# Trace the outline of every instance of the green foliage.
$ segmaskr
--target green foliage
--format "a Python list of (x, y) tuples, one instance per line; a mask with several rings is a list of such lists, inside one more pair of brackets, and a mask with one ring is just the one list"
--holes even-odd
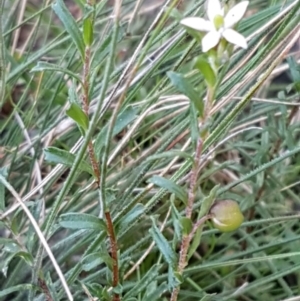
[(203, 101), (199, 96), (197, 92), (186, 78), (180, 74), (170, 71), (167, 74), (170, 79), (173, 86), (180, 92), (187, 96), (197, 109), (200, 115), (201, 117), (203, 113)]
[(70, 12), (62, 0), (55, 0), (57, 1), (52, 4), (52, 8), (55, 12), (62, 22), (66, 30), (70, 36), (72, 40), (76, 46), (82, 57), (83, 59), (84, 55), (84, 42), (81, 34), (77, 24)]
[(100, 230), (106, 230), (106, 226), (103, 220), (92, 215), (83, 213), (72, 213), (71, 212), (60, 215), (59, 222), (60, 225), (65, 228), (72, 229), (90, 229), (99, 231)]
[[(75, 159), (75, 155), (67, 151), (54, 147), (50, 147), (44, 150), (45, 158), (46, 161), (57, 164), (62, 164), (70, 167), (73, 166)], [(87, 163), (83, 161), (79, 166), (79, 170), (85, 171), (91, 174), (93, 174), (93, 172), (91, 168)]]
[(89, 122), (88, 117), (83, 111), (80, 107), (80, 106), (75, 103), (71, 103), (70, 107), (69, 108), (66, 112), (67, 116), (68, 116), (74, 120), (77, 124), (80, 129), (81, 129), (84, 134), (87, 129), (88, 129), (88, 124)]
[(149, 181), (149, 182), (154, 184), (169, 191), (170, 193), (174, 193), (176, 197), (177, 197), (182, 201), (185, 203), (187, 202), (187, 194), (185, 190), (181, 187), (172, 181), (158, 176), (153, 176)]
[[(201, 53), (200, 34), (193, 32), (194, 40), (178, 23), (183, 16), (201, 16), (206, 15), (202, 1), (169, 1), (167, 7), (160, 1), (144, 1), (140, 7), (136, 1), (123, 0), (120, 10), (120, 20), (116, 19), (118, 10), (111, 6), (111, 1), (51, 1), (27, 1), (25, 7), (17, 5), (17, 1), (0, 1), (0, 254), (0, 301), (79, 300), (112, 300), (114, 294), (121, 294), (121, 301), (168, 301), (173, 288), (181, 287), (177, 301), (240, 300), (291, 300), (299, 295), (299, 244), (300, 238), (299, 215), (299, 90), (300, 74), (297, 48), (300, 1), (250, 1), (247, 17), (240, 22), (238, 31), (249, 38), (247, 50), (234, 49), (229, 61), (224, 57), (217, 71), (211, 67), (209, 59)], [(237, 202), (245, 218), (240, 228), (233, 233), (221, 233), (208, 222), (200, 226), (193, 236), (187, 255), (188, 263), (182, 275), (177, 269), (183, 235), (190, 235), (195, 223), (208, 214), (214, 202), (229, 199)], [(195, 162), (195, 146), (202, 132), (203, 142), (192, 217), (187, 219), (186, 212), (190, 192), (191, 170)], [(107, 220), (107, 212), (111, 214), (116, 243), (117, 261), (113, 258)], [(100, 167), (102, 181), (98, 187), (88, 148), (90, 141), (94, 146), (95, 165)], [(56, 261), (51, 258), (24, 209), (37, 223)], [(209, 116), (205, 116), (207, 101), (207, 85), (216, 91)], [(88, 93), (88, 117), (83, 107), (83, 93)], [(115, 286), (114, 271), (117, 264), (119, 280)], [(86, 48), (92, 53), (86, 60)]]

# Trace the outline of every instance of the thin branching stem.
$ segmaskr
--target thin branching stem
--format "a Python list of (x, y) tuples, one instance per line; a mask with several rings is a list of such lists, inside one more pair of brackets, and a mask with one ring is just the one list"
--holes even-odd
[[(188, 195), (188, 200), (186, 210), (186, 217), (191, 219), (196, 195), (197, 185), (198, 172), (201, 161), (202, 148), (203, 144), (200, 138), (197, 143), (194, 162), (190, 177), (190, 185)], [(198, 227), (208, 218), (204, 217), (199, 222), (194, 225), (193, 230), (190, 234), (183, 234), (180, 251), (178, 266), (177, 270), (180, 275), (182, 275), (185, 267), (187, 264), (187, 256), (190, 244), (192, 237), (191, 233), (194, 233)], [(180, 287), (178, 286), (173, 289), (170, 301), (176, 301), (179, 293)]]

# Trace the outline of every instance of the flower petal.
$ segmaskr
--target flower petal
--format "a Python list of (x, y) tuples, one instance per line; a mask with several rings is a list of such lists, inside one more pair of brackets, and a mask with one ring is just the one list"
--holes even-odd
[(229, 43), (236, 45), (245, 49), (247, 48), (247, 42), (244, 36), (235, 31), (236, 30), (230, 29), (225, 29), (222, 35)]
[(219, 0), (208, 0), (207, 9), (207, 15), (209, 20), (213, 23), (216, 15), (220, 15), (223, 16), (223, 12), (224, 13)]
[(211, 49), (217, 45), (221, 37), (221, 36), (219, 32), (214, 30), (215, 31), (211, 31), (204, 36), (202, 40), (202, 51), (205, 52), (206, 52)]
[(202, 18), (196, 17), (187, 17), (189, 18), (185, 18), (179, 22), (183, 25), (188, 27), (199, 31), (203, 31), (207, 32), (213, 30), (214, 30), (214, 25), (210, 22)]
[(241, 20), (245, 13), (248, 5), (249, 3), (249, 1), (242, 1), (229, 10), (224, 19), (224, 27), (226, 28), (230, 28), (234, 25)]

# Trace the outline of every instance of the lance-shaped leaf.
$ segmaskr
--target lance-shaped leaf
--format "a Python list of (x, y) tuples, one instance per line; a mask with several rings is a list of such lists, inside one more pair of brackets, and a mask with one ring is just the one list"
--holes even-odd
[(82, 57), (83, 59), (84, 57), (84, 51), (85, 47), (82, 35), (78, 27), (76, 22), (71, 14), (65, 5), (63, 0), (57, 0), (52, 4), (52, 8), (55, 12), (63, 24), (65, 28), (71, 37), (71, 38), (76, 45)]
[(182, 75), (178, 73), (172, 72), (174, 71), (170, 71), (166, 73), (168, 74), (167, 75), (170, 79), (172, 84), (177, 90), (185, 95), (189, 98), (191, 102), (193, 102), (199, 113), (201, 117), (203, 113), (204, 104), (203, 101), (200, 97), (196, 90), (193, 87), (189, 80)]
[(65, 213), (60, 216), (59, 223), (62, 227), (70, 229), (82, 229), (101, 230), (106, 230), (106, 226), (104, 221), (101, 219), (93, 215), (84, 213)]
[[(61, 164), (71, 167), (73, 164), (75, 160), (75, 155), (65, 150), (63, 150), (53, 147), (49, 147), (45, 149), (44, 148), (45, 160), (52, 163)], [(79, 169), (83, 171), (87, 172), (93, 175), (93, 171), (90, 165), (84, 161), (82, 161), (79, 166)]]

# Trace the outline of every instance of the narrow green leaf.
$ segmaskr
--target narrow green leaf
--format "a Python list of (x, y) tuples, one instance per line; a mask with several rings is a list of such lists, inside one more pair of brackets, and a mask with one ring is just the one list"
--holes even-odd
[(290, 69), (291, 75), (293, 81), (293, 85), (296, 91), (299, 92), (300, 92), (300, 66), (295, 59), (291, 56), (287, 58), (287, 61)]
[(6, 87), (6, 76), (7, 66), (6, 55), (5, 51), (6, 45), (6, 41), (4, 37), (3, 26), (5, 26), (3, 21), (6, 19), (5, 24), (9, 18), (9, 17), (5, 16), (6, 9), (3, 9), (8, 5), (4, 5), (5, 1), (1, 0), (0, 1), (0, 108), (2, 108), (5, 101)]
[(54, 301), (58, 301), (60, 298), (58, 296), (57, 288), (51, 277), (50, 271), (49, 270), (46, 274), (45, 281), (48, 288), (49, 292), (50, 293), (53, 300)]
[(76, 92), (77, 86), (75, 80), (73, 80), (71, 85), (70, 86), (68, 90), (68, 99), (71, 104), (75, 103), (75, 105), (76, 103), (79, 107), (81, 103), (77, 90)]
[(191, 219), (190, 219), (186, 217), (181, 217), (180, 222), (182, 229), (183, 233), (187, 235), (191, 232), (193, 226), (192, 223)]
[(162, 284), (151, 293), (142, 299), (142, 301), (147, 301), (160, 300), (158, 299), (162, 296), (161, 295), (167, 292), (168, 288), (167, 284), (164, 281)]
[(83, 84), (80, 77), (71, 71), (67, 69), (65, 69), (57, 65), (50, 63), (41, 61), (37, 63), (37, 64), (35, 67), (31, 69), (31, 72), (37, 72), (48, 71), (52, 71), (61, 72), (61, 73), (70, 75), (71, 77), (75, 79), (83, 85)]
[(138, 296), (140, 292), (141, 292), (158, 276), (159, 270), (161, 267), (161, 265), (154, 264), (147, 272), (143, 277), (141, 280), (137, 281), (133, 288), (125, 294), (124, 299), (124, 301), (129, 300), (129, 298), (133, 297)]
[(147, 161), (150, 161), (157, 160), (165, 158), (169, 158), (173, 159), (175, 157), (181, 157), (190, 160), (192, 163), (193, 161), (193, 157), (187, 153), (185, 152), (179, 151), (173, 150), (175, 151), (168, 151), (161, 153), (149, 156), (147, 159)]
[(202, 231), (202, 227), (199, 227), (196, 231), (195, 235), (194, 235), (190, 246), (188, 252), (188, 259), (192, 258), (191, 257), (195, 252), (199, 246), (201, 241)]
[(170, 79), (173, 86), (180, 92), (187, 96), (197, 109), (200, 115), (201, 116), (202, 116), (204, 107), (204, 105), (203, 101), (193, 87), (189, 81), (182, 75), (178, 73), (172, 72), (174, 71), (171, 71), (167, 72), (167, 75)]
[(170, 192), (175, 194), (175, 196), (185, 203), (187, 202), (187, 194), (183, 188), (176, 184), (171, 180), (170, 180), (156, 175), (149, 179), (149, 182), (154, 184), (169, 191)]
[(165, 260), (169, 265), (170, 267), (175, 268), (175, 267), (177, 263), (177, 256), (170, 246), (169, 243), (157, 227), (155, 223), (155, 221), (153, 217), (151, 217), (152, 221), (152, 227), (149, 231), (155, 242), (158, 248), (163, 256)]
[(0, 293), (0, 297), (3, 297), (12, 293), (17, 292), (28, 291), (35, 290), (38, 288), (30, 284), (20, 284), (22, 285), (18, 285), (10, 287), (6, 289), (1, 290)]
[(11, 253), (14, 253), (20, 250), (21, 249), (18, 243), (13, 239), (8, 238), (0, 237), (0, 245), (3, 246), (4, 246), (3, 251)]
[(84, 43), (81, 32), (80, 31), (75, 20), (65, 5), (63, 0), (55, 0), (57, 1), (52, 4), (52, 8), (60, 19), (64, 26), (66, 30), (77, 47), (82, 57), (83, 59), (84, 57), (84, 50), (85, 48)]
[[(62, 164), (71, 167), (73, 164), (75, 160), (75, 155), (70, 153), (70, 152), (53, 147), (49, 147), (45, 149), (44, 148), (45, 159), (46, 161), (57, 164)], [(79, 166), (80, 171), (81, 170), (87, 172), (93, 175), (93, 171), (90, 165), (84, 161), (83, 160)]]
[(95, 252), (84, 257), (82, 261), (82, 267), (84, 271), (89, 271), (98, 266), (104, 262), (109, 268), (111, 271), (113, 264), (112, 259), (108, 253), (106, 252)]
[(202, 297), (200, 301), (213, 301), (214, 300), (214, 296), (218, 295), (215, 293), (213, 294), (206, 294)]
[(84, 20), (83, 25), (83, 38), (86, 46), (91, 46), (93, 42), (93, 24), (90, 18), (88, 18)]
[(125, 216), (123, 216), (118, 224), (118, 228), (121, 230), (123, 230), (129, 225), (136, 220), (136, 218), (140, 216), (144, 211), (145, 209), (143, 204), (138, 203), (138, 204), (135, 205), (134, 208), (129, 211)]
[(68, 116), (74, 120), (78, 126), (84, 130), (84, 134), (86, 130), (87, 131), (89, 125), (89, 121), (88, 117), (83, 111), (79, 105), (75, 103), (71, 103), (70, 107), (69, 108), (66, 112), (67, 116)]
[(168, 272), (168, 285), (169, 291), (172, 291), (174, 288), (179, 286), (183, 281), (182, 276), (171, 267), (169, 265)]
[[(199, 220), (201, 218), (206, 215), (209, 211), (216, 198), (220, 185), (215, 185), (211, 190), (208, 196), (206, 196), (203, 200), (201, 205), (201, 209), (199, 211), (197, 219)], [(202, 231), (202, 227), (198, 228), (194, 236), (188, 252), (188, 258), (192, 258), (191, 257), (194, 253), (198, 247), (201, 241)]]
[(220, 190), (220, 185), (215, 185), (211, 190), (208, 196), (205, 197), (201, 205), (201, 208), (198, 215), (198, 219), (199, 219), (206, 215), (209, 211), (217, 195), (219, 188)]
[(61, 215), (59, 219), (59, 223), (62, 227), (70, 229), (87, 229), (98, 230), (102, 230), (106, 231), (106, 226), (105, 222), (101, 219), (93, 215), (84, 213), (66, 213)]
[[(5, 210), (5, 186), (0, 181), (0, 210), (3, 211)], [(6, 179), (8, 175), (8, 171), (7, 167), (3, 167), (1, 168), (0, 169), (0, 174)]]
[[(136, 108), (128, 107), (118, 116), (113, 132), (114, 136), (118, 134), (123, 130), (136, 118), (137, 110)], [(101, 150), (104, 146), (108, 127), (108, 125), (104, 126), (101, 131), (98, 135), (95, 142), (95, 153), (99, 156), (101, 152)]]
[(0, 264), (0, 269), (5, 277), (7, 276), (7, 273), (10, 262), (16, 257), (20, 257), (21, 258), (30, 266), (32, 266), (33, 262), (33, 258), (32, 255), (24, 251), (20, 251), (10, 254), (9, 255), (6, 259), (1, 261)]
[(118, 284), (116, 287), (113, 287), (112, 292), (116, 294), (120, 294), (118, 295), (122, 294), (123, 290), (123, 286), (119, 283)]
[(181, 240), (182, 234), (182, 228), (180, 222), (180, 218), (181, 218), (180, 214), (177, 209), (175, 203), (175, 196), (176, 195), (172, 194), (170, 199), (171, 205), (171, 215), (175, 232), (174, 239), (173, 237), (173, 242), (177, 243), (178, 242)]
[(216, 83), (216, 78), (215, 74), (208, 61), (202, 56), (201, 55), (197, 61), (196, 60), (195, 66), (202, 74), (204, 77), (206, 82), (210, 87), (214, 87)]
[(123, 111), (121, 113), (118, 117), (113, 131), (113, 135), (117, 135), (137, 117), (138, 109), (130, 106), (131, 107), (128, 107)]

